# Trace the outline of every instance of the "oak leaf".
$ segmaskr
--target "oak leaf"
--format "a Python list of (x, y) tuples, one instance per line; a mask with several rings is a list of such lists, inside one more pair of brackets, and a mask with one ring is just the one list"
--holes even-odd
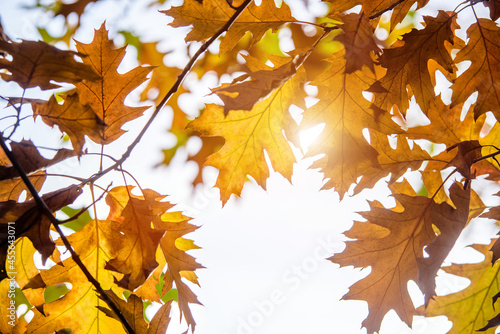
[(401, 135), (397, 136), (397, 144), (396, 149), (392, 149), (389, 142), (388, 136), (375, 131), (370, 131), (370, 144), (378, 153), (377, 159), (378, 165), (364, 165), (359, 168), (363, 176), (354, 189), (355, 194), (363, 189), (372, 187), (381, 179), (391, 174), (389, 184), (393, 183), (406, 173), (408, 169), (413, 170), (417, 170), (421, 166), (423, 162), (430, 160), (431, 158), (427, 151), (423, 150), (418, 144), (414, 143), (412, 148), (410, 148), (408, 141), (405, 137)]
[(408, 85), (424, 113), (428, 110), (431, 102), (435, 96), (431, 75), (428, 64), (431, 59), (435, 61), (446, 71), (450, 73), (454, 72), (453, 61), (446, 45), (454, 42), (454, 31), (458, 26), (455, 21), (457, 17), (441, 10), (437, 17), (424, 16), (425, 28), (420, 30), (413, 29), (410, 33), (404, 35), (403, 39), (394, 46), (385, 50), (379, 59), (381, 65), (387, 69), (387, 73), (370, 89), (375, 93), (374, 104), (379, 108), (389, 111), (395, 103), (404, 115), (409, 107), (409, 99), (412, 94), (406, 90)]
[[(357, 240), (347, 242), (347, 247), (342, 253), (334, 255), (330, 260), (343, 266), (353, 265), (357, 267), (364, 267), (371, 266), (371, 273), (365, 278), (353, 284), (343, 299), (367, 300), (369, 309), (369, 315), (362, 323), (370, 334), (379, 330), (383, 317), (389, 310), (394, 309), (401, 319), (410, 326), (415, 310), (407, 289), (407, 285), (410, 280), (416, 281), (419, 277), (419, 263), (424, 257), (423, 249), (434, 241), (434, 248), (442, 247), (449, 251), (448, 246), (454, 243), (458, 235), (454, 233), (436, 239), (436, 233), (433, 229), (433, 225), (440, 227), (445, 231), (458, 220), (466, 222), (468, 212), (464, 209), (457, 211), (446, 203), (436, 203), (429, 197), (407, 195), (403, 193), (395, 193), (394, 197), (401, 207), (398, 211), (379, 207), (377, 203), (370, 203), (371, 211), (360, 213), (368, 222), (356, 222), (353, 226), (345, 235), (350, 238)], [(437, 271), (436, 266), (444, 258), (442, 253), (432, 253), (430, 263), (425, 263), (430, 271)], [(463, 191), (458, 184), (454, 184), (449, 191), (458, 195), (457, 199), (462, 205)], [(424, 283), (423, 289), (427, 293), (432, 290), (423, 280), (434, 279), (435, 274), (430, 277), (423, 277), (419, 280)], [(366, 226), (373, 232), (367, 233)]]
[[(29, 192), (24, 182), (20, 177), (15, 177), (17, 178), (8, 179), (0, 181), (0, 202), (11, 201), (19, 201), (21, 195), (26, 191), (26, 200), (32, 199), (32, 195)], [(46, 179), (47, 175), (45, 171), (41, 171), (32, 174), (28, 177), (34, 186), (37, 191), (40, 191)]]
[(199, 132), (203, 136), (215, 136), (224, 137), (225, 143), (220, 150), (208, 157), (206, 164), (219, 168), (219, 175), (215, 185), (220, 189), (221, 199), (224, 204), (229, 200), (231, 194), (240, 195), (247, 175), (253, 177), (258, 184), (265, 189), (266, 181), (269, 176), (269, 169), (265, 158), (264, 149), (268, 155), (274, 170), (290, 180), (295, 159), (289, 143), (283, 134), (282, 126), (290, 106), (301, 99), (300, 85), (304, 79), (304, 71), (298, 71), (296, 75), (281, 86), (275, 89), (267, 98), (256, 103), (251, 111), (243, 110), (231, 110), (226, 117), (223, 108), (210, 103), (200, 116), (188, 125), (189, 129)]
[(340, 42), (345, 46), (346, 70), (345, 68), (346, 73), (351, 73), (357, 70), (362, 70), (363, 65), (367, 66), (374, 73), (374, 62), (371, 55), (372, 53), (378, 55), (381, 51), (374, 36), (374, 28), (370, 25), (369, 18), (363, 12), (359, 14), (352, 13), (338, 17), (344, 23), (340, 27), (343, 33), (335, 37), (335, 40)]
[[(138, 334), (146, 334), (147, 332), (148, 325), (144, 317), (144, 308), (143, 301), (139, 297), (134, 294), (132, 294), (128, 297), (126, 301), (120, 298), (111, 290), (105, 290), (106, 294), (113, 302), (117, 306), (121, 313), (127, 321), (131, 328)], [(106, 307), (98, 306), (97, 308), (103, 312), (109, 317), (120, 321), (117, 315), (112, 311)], [(102, 297), (99, 298), (103, 299)]]
[[(419, 314), (431, 317), (445, 315), (454, 325), (449, 332), (450, 334), (461, 333), (474, 333), (488, 324), (486, 323), (496, 315), (496, 311), (493, 305), (493, 297), (499, 292), (500, 280), (499, 272), (500, 262), (491, 265), (492, 254), (488, 250), (496, 240), (492, 240), (491, 245), (473, 245), (471, 247), (485, 256), (485, 259), (481, 263), (463, 264), (454, 264), (442, 268), (445, 272), (469, 279), (471, 283), (468, 287), (460, 291), (446, 295), (435, 297), (429, 303), (427, 308), (421, 307), (417, 310)], [(485, 333), (491, 334), (495, 332), (492, 328)]]
[(196, 297), (187, 284), (182, 281), (182, 277), (198, 285), (195, 271), (197, 269), (205, 268), (196, 262), (193, 256), (186, 253), (187, 250), (199, 248), (191, 242), (186, 242), (183, 236), (196, 230), (198, 227), (189, 223), (190, 218), (183, 215), (179, 212), (166, 212), (157, 220), (154, 223), (155, 228), (167, 230), (166, 231), (160, 242), (160, 246), (168, 266), (164, 277), (165, 281), (163, 288), (162, 295), (166, 294), (172, 287), (172, 283), (174, 282), (178, 292), (178, 301), (180, 310), (188, 325), (194, 331), (196, 324), (189, 307), (189, 303), (201, 304)]
[(87, 64), (76, 61), (74, 57), (79, 56), (86, 58), (83, 54), (70, 51), (61, 50), (51, 45), (41, 41), (23, 41), (19, 43), (14, 42), (10, 42), (0, 39), (0, 50), (12, 56), (12, 61), (7, 60), (5, 57), (0, 57), (0, 68), (8, 70), (11, 73), (1, 73), (0, 76), (7, 81), (14, 81), (24, 88), (40, 87), (43, 90), (51, 89), (61, 87), (58, 85), (51, 82), (53, 81), (60, 82), (75, 83), (85, 80), (91, 81), (99, 79), (99, 75)]
[(483, 5), (489, 8), (490, 12), (490, 16), (491, 20), (496, 21), (499, 17), (500, 19), (500, 1), (498, 0), (490, 0), (492, 1), (483, 2)]
[[(25, 173), (30, 174), (34, 172), (39, 171), (58, 163), (66, 159), (74, 156), (74, 151), (67, 149), (59, 149), (51, 159), (47, 159), (40, 154), (36, 146), (30, 140), (24, 140), (20, 142), (11, 142), (10, 144), (12, 152), (23, 169)], [(12, 179), (18, 177), (19, 175), (16, 169), (14, 168), (1, 148), (0, 149), (0, 180)]]
[(358, 5), (362, 5), (362, 10), (369, 18), (375, 18), (387, 11), (393, 10), (391, 17), (391, 30), (406, 17), (412, 6), (417, 2), (417, 9), (424, 7), (429, 0), (346, 0), (322, 0), (331, 3), (330, 11), (334, 13), (340, 13)]
[(476, 119), (481, 115), (489, 111), (493, 112), (496, 118), (500, 120), (500, 90), (499, 86), (500, 78), (500, 62), (497, 57), (500, 50), (500, 39), (499, 35), (500, 29), (495, 22), (482, 18), (468, 28), (467, 33), (469, 40), (466, 46), (458, 52), (454, 61), (458, 63), (465, 61), (471, 61), (471, 66), (455, 80), (451, 88), (453, 91), (451, 107), (466, 101), (472, 93), (478, 92), (477, 100), (474, 107), (474, 114)]
[[(0, 235), (6, 239), (2, 238), (1, 243), (4, 244), (7, 239), (8, 223), (15, 221), (16, 229), (16, 237), (27, 236), (32, 242), (35, 248), (41, 253), (43, 264), (47, 259), (55, 251), (55, 245), (50, 236), (51, 221), (47, 218), (38, 206), (33, 199), (22, 203), (16, 203), (3, 213), (0, 217)], [(63, 207), (72, 203), (82, 192), (81, 188), (74, 185), (45, 194), (41, 197), (45, 202), (50, 210), (54, 212), (59, 210)]]
[(231, 84), (225, 84), (211, 91), (217, 94), (224, 103), (224, 112), (226, 116), (230, 110), (251, 110), (258, 101), (264, 98), (275, 89), (290, 79), (296, 72), (296, 57), (293, 61), (288, 61), (284, 64), (275, 68), (268, 68), (261, 70), (251, 72), (234, 79)]
[[(26, 327), (27, 323), (24, 316), (17, 318), (16, 311), (15, 309), (16, 305), (13, 305), (14, 309), (12, 312), (10, 308), (12, 304), (10, 303), (15, 302), (15, 297), (11, 299), (12, 294), (15, 289), (15, 280), (4, 279), (0, 281), (0, 303), (2, 306), (0, 313), (1, 318), (0, 321), (0, 332), (7, 334), (21, 334), (26, 332)], [(10, 290), (12, 284), (14, 290)]]
[(53, 95), (48, 101), (42, 104), (38, 103), (32, 104), (33, 108), (33, 112), (35, 116), (41, 116), (43, 121), (50, 126), (57, 125), (61, 131), (67, 133), (73, 145), (75, 151), (79, 156), (82, 152), (82, 149), (85, 142), (85, 136), (87, 136), (95, 142), (101, 142), (103, 134), (105, 130), (105, 124), (88, 105), (84, 105), (80, 103), (77, 91), (73, 91), (64, 97), (64, 104), (59, 104)]
[(95, 72), (99, 74), (100, 79), (95, 81), (85, 81), (76, 85), (81, 105), (88, 105), (94, 111), (98, 118), (106, 126), (101, 133), (101, 140), (97, 143), (102, 144), (110, 143), (122, 135), (125, 131), (121, 129), (122, 125), (131, 120), (138, 118), (149, 107), (134, 107), (126, 106), (124, 101), (128, 94), (147, 79), (147, 75), (152, 69), (152, 67), (137, 67), (123, 74), (118, 73), (117, 70), (125, 54), (125, 47), (114, 49), (112, 40), (108, 39), (108, 33), (103, 22), (99, 30), (95, 30), (94, 38), (92, 42), (87, 45), (77, 41), (76, 46), (78, 51), (87, 55), (83, 60), (85, 64), (91, 65)]
[(312, 84), (320, 87), (325, 88), (319, 102), (304, 112), (304, 117), (300, 124), (301, 128), (305, 129), (325, 122), (325, 128), (308, 150), (307, 155), (312, 156), (326, 153), (326, 156), (314, 162), (313, 168), (319, 167), (330, 180), (325, 184), (324, 188), (334, 188), (342, 197), (362, 174), (360, 167), (365, 165), (378, 166), (377, 151), (368, 144), (363, 134), (363, 128), (370, 128), (386, 134), (400, 133), (401, 129), (391, 118), (390, 113), (378, 113), (371, 108), (371, 104), (363, 95), (363, 91), (369, 88), (375, 80), (373, 73), (366, 67), (352, 73), (346, 73), (345, 51), (343, 49), (331, 56), (328, 60), (331, 65), (330, 69), (318, 77)]
[[(287, 23), (296, 21), (291, 15), (291, 11), (287, 4), (283, 2), (280, 8), (276, 7), (274, 0), (264, 0), (257, 6), (254, 1), (244, 10), (233, 24), (229, 28), (221, 42), (220, 47), (220, 54), (224, 54), (233, 48), (247, 31), (253, 34), (252, 41), (248, 48), (261, 39), (265, 32), (270, 29), (275, 32)], [(174, 27), (179, 27), (192, 25), (193, 27), (186, 37), (186, 41), (202, 41), (214, 35), (229, 19), (234, 14), (235, 9), (231, 8), (226, 0), (206, 0), (200, 2), (196, 0), (186, 0), (182, 6), (172, 8), (162, 12), (174, 18), (170, 25)]]
[(439, 96), (431, 101), (428, 111), (426, 115), (430, 122), (428, 125), (409, 128), (405, 133), (408, 138), (415, 139), (426, 139), (435, 143), (442, 143), (450, 147), (463, 141), (476, 140), (480, 139), (481, 130), (486, 119), (482, 118), (475, 120), (472, 112), (473, 104), (467, 112), (463, 120), (461, 118), (463, 103), (452, 106), (444, 104)]
[[(69, 328), (75, 333), (99, 333), (104, 332), (125, 333), (121, 323), (107, 316), (96, 307), (108, 307), (98, 297), (92, 284), (88, 280), (71, 257), (58, 264), (40, 272), (40, 277), (44, 287), (65, 283), (71, 284), (71, 290), (61, 298), (43, 305), (43, 313), (35, 309), (33, 320), (29, 323), (27, 333), (32, 334), (58, 331), (63, 328)], [(99, 280), (101, 287), (106, 290), (113, 287), (114, 277), (112, 272), (104, 269), (105, 263), (115, 256), (123, 243), (122, 235), (116, 232), (120, 226), (117, 222), (95, 220), (86, 225), (83, 229), (67, 237), (73, 247), (90, 273)]]
[(148, 189), (143, 190), (143, 196), (136, 196), (131, 194), (132, 187), (116, 187), (109, 191), (106, 197), (106, 201), (110, 208), (110, 214), (107, 220), (120, 223), (119, 231), (123, 235), (124, 241), (116, 257), (112, 258), (106, 265), (106, 269), (112, 270), (124, 274), (123, 278), (117, 282), (118, 285), (132, 291), (142, 284), (150, 274), (158, 265), (156, 258), (156, 252), (161, 239), (165, 232), (163, 229), (154, 229), (151, 227), (155, 219), (159, 219), (162, 214), (173, 206), (169, 202), (159, 202), (164, 197), (153, 191)]

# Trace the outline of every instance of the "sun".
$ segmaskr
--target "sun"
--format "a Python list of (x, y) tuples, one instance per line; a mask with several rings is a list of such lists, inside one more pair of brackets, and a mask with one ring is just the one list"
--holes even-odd
[(321, 123), (311, 128), (304, 130), (300, 131), (299, 135), (300, 145), (301, 148), (304, 153), (307, 152), (310, 146), (318, 137), (324, 129), (325, 127), (325, 123)]

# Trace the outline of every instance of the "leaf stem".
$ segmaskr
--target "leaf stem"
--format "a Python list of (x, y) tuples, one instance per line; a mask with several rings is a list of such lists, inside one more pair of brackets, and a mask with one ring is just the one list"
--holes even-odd
[(0, 146), (3, 150), (18, 173), (33, 197), (36, 204), (41, 211), (50, 221), (60, 236), (65, 246), (70, 253), (74, 261), (82, 271), (90, 283), (94, 286), (96, 290), (102, 297), (110, 308), (118, 317), (129, 334), (135, 334), (135, 332), (119, 309), (107, 295), (100, 285), (100, 284), (91, 274), (83, 263), (78, 255), (74, 250), (66, 237), (63, 233), (59, 225), (60, 221), (56, 219), (52, 212), (45, 202), (41, 197), (27, 175), (15, 156), (6, 144), (2, 133), (0, 133)]

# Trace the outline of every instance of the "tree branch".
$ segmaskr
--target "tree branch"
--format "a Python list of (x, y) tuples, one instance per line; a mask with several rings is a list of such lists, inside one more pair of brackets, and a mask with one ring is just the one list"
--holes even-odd
[(174, 93), (176, 93), (183, 81), (198, 59), (220, 35), (228, 30), (229, 28), (236, 20), (241, 13), (253, 0), (246, 0), (243, 4), (238, 7), (236, 11), (226, 23), (209, 39), (204, 43), (190, 59), (170, 89), (156, 107), (154, 111), (136, 138), (128, 147), (121, 157), (112, 165), (88, 178), (83, 184), (92, 183), (94, 182), (104, 175), (120, 166), (130, 155), (133, 150), (140, 141), (151, 125), (158, 114)]
[(72, 258), (84, 274), (90, 283), (94, 286), (96, 290), (114, 313), (116, 314), (129, 334), (135, 334), (135, 332), (132, 328), (119, 309), (107, 295), (100, 285), (100, 284), (92, 275), (88, 270), (63, 233), (59, 225), (60, 222), (54, 216), (52, 212), (43, 199), (41, 198), (36, 189), (13, 153), (7, 146), (4, 140), (3, 133), (0, 137), (0, 146), (3, 150), (18, 173), (26, 186), (33, 197), (36, 204), (41, 211), (51, 222), (60, 236), (65, 246), (71, 254)]

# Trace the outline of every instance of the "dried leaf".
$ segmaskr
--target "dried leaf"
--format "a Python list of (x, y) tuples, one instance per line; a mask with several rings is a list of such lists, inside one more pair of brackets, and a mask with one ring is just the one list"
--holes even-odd
[(99, 30), (95, 30), (94, 39), (90, 44), (76, 43), (77, 48), (79, 52), (89, 55), (83, 59), (84, 63), (92, 67), (96, 73), (100, 74), (100, 79), (92, 82), (88, 81), (76, 84), (80, 102), (84, 106), (88, 105), (95, 113), (100, 121), (105, 125), (105, 129), (101, 134), (100, 144), (106, 144), (112, 142), (122, 135), (125, 131), (121, 129), (122, 125), (131, 120), (138, 118), (149, 107), (134, 107), (126, 106), (124, 101), (128, 94), (147, 79), (147, 74), (152, 71), (152, 67), (137, 67), (123, 74), (119, 74), (117, 70), (125, 54), (125, 47), (117, 49), (113, 48), (113, 43), (108, 37), (108, 33), (103, 22)]
[(496, 118), (500, 120), (500, 91), (499, 87), (500, 77), (500, 64), (497, 56), (500, 51), (500, 29), (495, 22), (487, 19), (478, 19), (477, 23), (472, 24), (467, 31), (469, 40), (465, 48), (459, 51), (454, 61), (458, 63), (465, 61), (470, 61), (471, 65), (464, 73), (459, 76), (452, 86), (453, 93), (452, 98), (452, 107), (465, 101), (472, 94), (477, 91), (478, 95), (476, 103), (474, 107), (474, 115), (476, 119), (481, 115), (491, 110)]
[(369, 90), (375, 92), (375, 99), (374, 103), (378, 108), (389, 111), (395, 103), (398, 107), (400, 112), (405, 113), (409, 106), (409, 99), (411, 95), (407, 90), (408, 85), (424, 113), (428, 110), (431, 102), (435, 96), (434, 87), (431, 81), (431, 74), (428, 67), (429, 60), (435, 60), (445, 70), (450, 73), (454, 71), (453, 62), (446, 45), (454, 42), (454, 30), (459, 27), (455, 22), (456, 16), (451, 16), (446, 12), (440, 11), (437, 17), (425, 16), (425, 28), (421, 30), (414, 29), (409, 33), (404, 35), (403, 40), (394, 47), (385, 50), (379, 60), (382, 66), (387, 68), (387, 73)]
[[(274, 0), (264, 0), (258, 7), (253, 1), (248, 7), (237, 19), (228, 30), (220, 45), (220, 54), (223, 54), (231, 50), (243, 36), (248, 31), (252, 33), (252, 43), (248, 48), (261, 39), (266, 31), (270, 29), (274, 32), (281, 28), (284, 24), (296, 21), (291, 15), (289, 7), (283, 2), (280, 8), (276, 7)], [(174, 18), (174, 21), (170, 25), (174, 27), (179, 27), (192, 25), (193, 27), (186, 37), (186, 41), (202, 41), (214, 35), (229, 19), (236, 10), (230, 7), (226, 0), (207, 0), (203, 1), (191, 0), (186, 0), (182, 6), (172, 8), (162, 12)]]
[[(469, 279), (471, 283), (468, 287), (463, 290), (443, 296), (436, 297), (430, 301), (427, 308), (421, 307), (418, 310), (418, 314), (425, 315), (429, 317), (446, 315), (453, 324), (449, 334), (462, 333), (474, 333), (485, 326), (489, 320), (495, 316), (496, 312), (493, 306), (493, 298), (499, 291), (500, 282), (498, 274), (500, 263), (496, 262), (492, 267), (491, 262), (491, 254), (488, 250), (494, 242), (494, 239), (490, 245), (473, 245), (472, 248), (485, 255), (485, 259), (481, 263), (465, 264), (452, 264), (451, 266), (442, 268), (445, 272)], [(495, 330), (488, 330), (487, 334), (493, 334)]]
[[(423, 249), (434, 241), (434, 247), (441, 246), (446, 249), (452, 244), (458, 235), (452, 233), (437, 239), (433, 226), (442, 226), (444, 232), (457, 221), (466, 221), (468, 211), (463, 209), (457, 211), (446, 203), (437, 204), (430, 198), (422, 196), (412, 196), (397, 192), (394, 197), (402, 206), (402, 212), (378, 207), (377, 203), (370, 203), (371, 210), (360, 214), (369, 222), (365, 223), (356, 222), (350, 230), (344, 234), (348, 237), (358, 240), (347, 242), (347, 247), (342, 253), (334, 255), (330, 260), (343, 266), (353, 265), (357, 267), (364, 267), (371, 266), (371, 273), (365, 278), (353, 284), (343, 299), (353, 299), (368, 301), (369, 315), (363, 322), (369, 334), (379, 331), (382, 319), (389, 310), (394, 309), (401, 319), (410, 326), (415, 309), (407, 290), (407, 285), (409, 280), (417, 281), (420, 275), (418, 263), (424, 258)], [(434, 254), (427, 264), (434, 269), (436, 264), (444, 258), (443, 253)], [(435, 279), (433, 274), (431, 277), (420, 277), (420, 281), (424, 283), (424, 291), (428, 293), (433, 290), (424, 280)], [(460, 205), (463, 197), (459, 186), (454, 185), (449, 192), (457, 192)], [(376, 229), (377, 234), (366, 234), (365, 227), (368, 223), (371, 231)], [(460, 231), (460, 225), (456, 228)]]
[(371, 104), (362, 94), (374, 81), (373, 73), (367, 68), (348, 74), (346, 68), (345, 53), (343, 49), (328, 59), (332, 67), (317, 78), (312, 84), (325, 88), (324, 95), (319, 97), (320, 101), (304, 112), (304, 117), (300, 125), (303, 130), (324, 122), (326, 127), (309, 149), (306, 156), (313, 156), (326, 153), (325, 157), (314, 162), (313, 168), (319, 167), (330, 180), (325, 184), (324, 188), (334, 188), (342, 197), (362, 174), (361, 170), (362, 166), (378, 166), (377, 153), (375, 149), (368, 144), (362, 132), (364, 128), (370, 128), (386, 134), (397, 133), (401, 132), (400, 127), (391, 119), (391, 115), (387, 113), (380, 114), (371, 109)]
[(299, 71), (295, 76), (278, 88), (267, 98), (255, 104), (251, 111), (241, 110), (232, 110), (225, 117), (223, 108), (212, 104), (208, 105), (202, 115), (188, 125), (189, 129), (199, 132), (203, 136), (215, 136), (224, 137), (226, 143), (220, 150), (208, 157), (206, 164), (218, 168), (220, 172), (215, 185), (221, 190), (221, 200), (225, 204), (232, 194), (240, 195), (247, 175), (253, 177), (259, 185), (265, 189), (266, 181), (269, 176), (269, 169), (265, 160), (264, 150), (267, 152), (274, 170), (290, 180), (293, 165), (295, 158), (289, 144), (282, 131), (282, 126), (290, 106), (301, 98), (299, 86), (304, 79), (304, 73)]
[(24, 88), (39, 87), (44, 90), (61, 87), (53, 83), (51, 81), (72, 83), (74, 84), (84, 80), (92, 81), (99, 79), (99, 75), (88, 64), (77, 62), (74, 57), (81, 56), (85, 59), (84, 55), (71, 51), (64, 51), (42, 41), (23, 41), (19, 43), (14, 42), (10, 42), (0, 39), (0, 51), (3, 51), (12, 56), (12, 62), (4, 58), (0, 58), (0, 68), (8, 70), (11, 73), (0, 73), (3, 80), (10, 81), (14, 81)]

